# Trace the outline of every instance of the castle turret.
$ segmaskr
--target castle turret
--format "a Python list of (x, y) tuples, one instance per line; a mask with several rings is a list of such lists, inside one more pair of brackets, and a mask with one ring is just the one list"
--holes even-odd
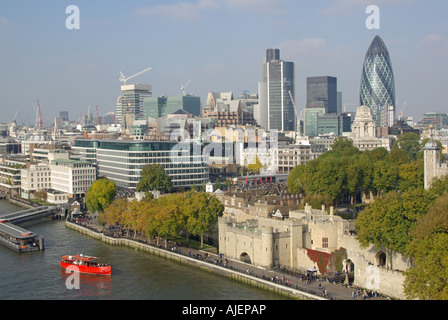
[(424, 150), (424, 186), (427, 191), (430, 188), (434, 178), (438, 177), (438, 173), (440, 165), (440, 148), (438, 144), (432, 139), (425, 145)]

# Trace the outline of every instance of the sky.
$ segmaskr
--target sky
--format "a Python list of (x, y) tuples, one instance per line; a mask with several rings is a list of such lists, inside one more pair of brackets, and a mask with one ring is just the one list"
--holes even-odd
[[(120, 71), (128, 77), (151, 66), (152, 70), (132, 79), (131, 83), (152, 84), (154, 96), (181, 94), (181, 86), (191, 80), (186, 92), (201, 97), (201, 103), (205, 104), (208, 92), (233, 92), (236, 97), (246, 91), (257, 93), (262, 76), (262, 66), (267, 48), (279, 48), (281, 59), (296, 62), (296, 104), (300, 110), (306, 105), (306, 78), (313, 76), (333, 76), (338, 78), (338, 90), (342, 91), (344, 104), (349, 111), (355, 110), (359, 103), (359, 88), (363, 61), (368, 48), (375, 35), (381, 36), (390, 52), (395, 78), (398, 111), (419, 121), (425, 112), (430, 111), (448, 113), (446, 94), (448, 87), (448, 1), (444, 0), (302, 0), (138, 0), (128, 1), (108, 0), (84, 1), (78, 0), (0, 1), (0, 122), (10, 122), (16, 117), (18, 124), (34, 124), (38, 99), (45, 125), (50, 125), (61, 111), (69, 111), (70, 120), (75, 120), (90, 107), (95, 117), (97, 106), (100, 116), (115, 109), (116, 100), (120, 93)], [(379, 29), (368, 29), (365, 24), (372, 13), (365, 13), (368, 5), (376, 5), (380, 11)], [(79, 8), (79, 29), (68, 29), (65, 23), (74, 21), (66, 10), (72, 4)]]

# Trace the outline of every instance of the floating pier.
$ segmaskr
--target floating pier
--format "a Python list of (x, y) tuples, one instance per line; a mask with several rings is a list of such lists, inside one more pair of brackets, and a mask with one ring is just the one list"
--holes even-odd
[(36, 234), (23, 228), (17, 226), (16, 223), (22, 223), (47, 217), (54, 216), (56, 212), (56, 207), (50, 206), (40, 206), (38, 207), (13, 213), (3, 214), (0, 218), (0, 243), (11, 249), (12, 249), (18, 252), (26, 252), (44, 250), (44, 239)]
[(18, 252), (26, 252), (44, 250), (44, 242), (43, 238), (34, 233), (17, 226), (10, 223), (5, 220), (0, 220), (0, 243), (4, 245), (9, 248)]

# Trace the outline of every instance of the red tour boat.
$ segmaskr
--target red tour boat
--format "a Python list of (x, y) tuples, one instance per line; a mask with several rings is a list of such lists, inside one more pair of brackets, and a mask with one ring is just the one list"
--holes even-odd
[(62, 268), (76, 272), (98, 275), (111, 275), (111, 266), (103, 263), (101, 258), (91, 257), (80, 254), (75, 256), (66, 255), (61, 257), (61, 261), (60, 264)]

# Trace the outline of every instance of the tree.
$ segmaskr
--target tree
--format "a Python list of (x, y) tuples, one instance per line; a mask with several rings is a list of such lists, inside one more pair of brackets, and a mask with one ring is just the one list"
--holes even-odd
[(443, 195), (448, 192), (448, 175), (446, 175), (442, 177), (434, 180), (431, 185), (431, 187), (429, 191), (433, 196), (437, 198)]
[(128, 210), (128, 206), (129, 202), (126, 198), (120, 198), (116, 200), (110, 205), (102, 212), (100, 213), (99, 218), (99, 222), (102, 224), (106, 224), (112, 226), (116, 224), (122, 225), (124, 224), (123, 217), (123, 212), (126, 212)]
[(164, 236), (165, 248), (167, 248), (167, 235), (176, 235), (181, 227), (180, 220), (181, 222), (181, 200), (178, 194), (174, 194), (169, 196), (160, 198), (158, 202), (158, 211), (155, 216), (157, 228), (156, 230), (158, 233), (159, 238)]
[(297, 194), (304, 193), (305, 191), (305, 178), (306, 166), (304, 165), (299, 165), (292, 169), (289, 175), (288, 174), (287, 183), (288, 191), (293, 194)]
[(424, 214), (434, 199), (426, 190), (415, 188), (405, 193), (401, 193), (394, 191), (390, 192), (383, 198), (377, 200), (359, 214), (355, 225), (357, 232), (357, 237), (363, 247), (373, 244), (377, 247), (381, 246), (387, 249), (404, 254), (407, 249), (407, 245), (412, 241), (412, 232), (417, 223), (417, 219)]
[(152, 165), (146, 165), (142, 170), (141, 175), (141, 179), (137, 185), (136, 191), (139, 192), (153, 191), (168, 192), (172, 191), (172, 183), (171, 179), (165, 172), (164, 168), (159, 164)]
[(399, 190), (404, 192), (412, 188), (419, 188), (424, 189), (424, 166), (423, 159), (419, 159), (410, 163), (406, 163), (399, 166), (399, 179), (398, 186)]
[(34, 193), (34, 197), (40, 201), (44, 202), (47, 201), (48, 194), (47, 193), (45, 190), (40, 190), (35, 192)]
[(220, 201), (213, 195), (205, 193), (187, 193), (182, 210), (185, 216), (184, 216), (188, 233), (201, 238), (201, 248), (203, 248), (203, 237), (206, 232), (210, 231), (212, 227), (216, 225), (218, 218), (223, 215), (224, 207)]
[(360, 154), (361, 152), (358, 148), (353, 145), (353, 141), (347, 138), (341, 137), (337, 137), (339, 138), (336, 138), (331, 150), (323, 154), (321, 157), (334, 157), (351, 156)]
[(249, 173), (254, 174), (259, 174), (262, 168), (264, 167), (257, 156), (255, 162), (253, 164), (249, 164), (248, 167), (248, 169)]
[(412, 132), (410, 132), (400, 135), (394, 143), (391, 151), (398, 149), (405, 151), (405, 153), (409, 156), (411, 160), (416, 160), (419, 152), (421, 149), (420, 139), (420, 135), (416, 133)]
[(409, 299), (433, 300), (448, 300), (448, 221), (447, 217), (448, 207), (448, 195), (446, 194), (435, 201), (434, 205), (430, 207), (426, 215), (419, 218), (414, 232), (413, 233), (414, 238), (409, 246), (408, 251), (409, 256), (413, 259), (414, 266), (405, 271), (404, 292)]
[(222, 189), (222, 184), (219, 178), (217, 178), (215, 182), (213, 188), (214, 186), (214, 190)]
[(117, 190), (117, 186), (113, 181), (105, 179), (101, 179), (94, 182), (91, 187), (87, 190), (86, 195), (86, 203), (87, 207), (90, 212), (97, 212), (101, 213), (113, 202), (116, 196)]
[(381, 160), (374, 164), (373, 177), (372, 184), (373, 182), (373, 188), (381, 198), (385, 194), (393, 190), (397, 190), (398, 178), (398, 167), (390, 164), (391, 163), (385, 160)]

